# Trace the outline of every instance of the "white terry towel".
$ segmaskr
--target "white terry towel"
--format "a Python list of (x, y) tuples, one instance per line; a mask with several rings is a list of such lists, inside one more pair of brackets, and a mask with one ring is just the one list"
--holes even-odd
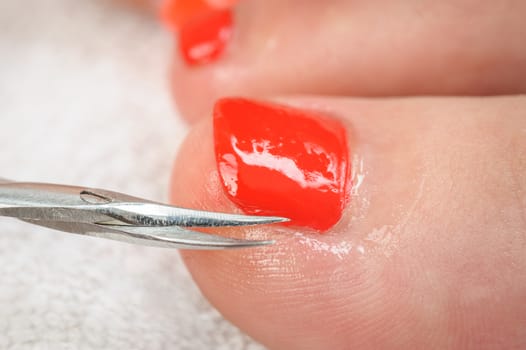
[[(17, 180), (55, 182), (106, 188), (166, 202), (171, 165), (178, 145), (185, 133), (185, 127), (177, 118), (171, 103), (168, 74), (172, 39), (152, 20), (114, 6), (106, 0), (33, 0), (13, 1), (1, 0), (0, 6), (0, 176)], [(57, 232), (0, 217), (0, 349), (150, 349), (262, 349), (259, 345), (249, 339), (223, 319), (203, 298), (191, 280), (176, 251), (142, 247)]]

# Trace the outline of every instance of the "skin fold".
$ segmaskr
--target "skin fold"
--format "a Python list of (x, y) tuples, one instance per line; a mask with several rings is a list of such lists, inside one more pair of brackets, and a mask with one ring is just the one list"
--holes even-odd
[[(236, 95), (273, 100), (339, 118), (348, 128), (353, 166), (351, 199), (340, 223), (323, 236), (301, 228), (268, 227), (224, 230), (226, 236), (275, 239), (277, 244), (267, 248), (229, 252), (183, 252), (183, 257), (202, 292), (226, 318), (271, 349), (518, 349), (526, 347), (526, 97), (526, 40), (526, 2), (514, 0), (496, 2), (467, 0), (453, 1), (314, 1), (244, 0), (235, 7), (235, 33), (222, 57), (212, 64), (188, 68), (175, 53), (172, 71), (173, 91), (178, 108), (193, 127), (176, 160), (171, 195), (174, 204), (209, 210), (239, 212), (222, 191), (214, 158), (212, 130), (212, 106), (218, 97)], [(436, 97), (401, 97), (403, 96), (441, 95)]]

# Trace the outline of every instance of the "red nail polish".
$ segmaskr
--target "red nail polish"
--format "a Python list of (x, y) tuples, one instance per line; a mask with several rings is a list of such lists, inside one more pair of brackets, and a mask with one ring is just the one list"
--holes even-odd
[(232, 28), (232, 12), (228, 9), (222, 10), (209, 10), (199, 14), (189, 20), (180, 28), (179, 35), (179, 47), (182, 55), (187, 64), (192, 65), (201, 64), (216, 60), (224, 50), (231, 36)]
[(346, 185), (350, 168), (346, 130), (339, 121), (315, 113), (288, 107), (235, 98), (228, 98), (217, 101), (214, 110), (214, 131), (216, 159), (219, 173), (225, 190), (229, 198), (246, 213), (251, 214), (284, 216), (292, 219), (290, 224), (309, 227), (322, 231), (327, 230), (340, 220), (346, 200)]
[(184, 25), (188, 21), (198, 14), (211, 10), (208, 4), (205, 0), (164, 0), (160, 8), (160, 20), (169, 28), (176, 31)]

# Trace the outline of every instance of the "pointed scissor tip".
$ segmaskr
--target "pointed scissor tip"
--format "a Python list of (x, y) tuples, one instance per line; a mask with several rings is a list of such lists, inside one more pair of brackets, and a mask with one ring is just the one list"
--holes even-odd
[(254, 225), (271, 224), (289, 222), (290, 220), (289, 218), (274, 216), (238, 216), (240, 226), (241, 225)]
[(273, 223), (279, 223), (290, 222), (291, 220), (291, 219), (283, 217), (270, 217), (274, 220)]
[(222, 248), (220, 247), (232, 249), (239, 248), (251, 248), (267, 246), (272, 245), (276, 243), (276, 241), (272, 240), (239, 240), (239, 242), (233, 243), (221, 244), (217, 245), (217, 248)]

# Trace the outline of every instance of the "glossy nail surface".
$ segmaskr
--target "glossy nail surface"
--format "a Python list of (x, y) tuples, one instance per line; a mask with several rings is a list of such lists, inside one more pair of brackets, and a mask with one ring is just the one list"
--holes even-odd
[(340, 220), (347, 196), (346, 192), (348, 175), (350, 168), (346, 130), (339, 121), (311, 112), (283, 106), (252, 101), (244, 99), (230, 98), (220, 100), (216, 103), (214, 111), (214, 129), (215, 151), (219, 174), (228, 197), (245, 212), (252, 214), (284, 216), (290, 218), (292, 225), (310, 227), (320, 231), (326, 231)]
[(179, 32), (179, 48), (183, 58), (188, 65), (195, 65), (210, 62), (218, 59), (224, 50), (231, 36), (232, 30), (232, 12), (228, 9), (222, 10), (210, 10), (199, 14), (188, 21), (182, 26)]

